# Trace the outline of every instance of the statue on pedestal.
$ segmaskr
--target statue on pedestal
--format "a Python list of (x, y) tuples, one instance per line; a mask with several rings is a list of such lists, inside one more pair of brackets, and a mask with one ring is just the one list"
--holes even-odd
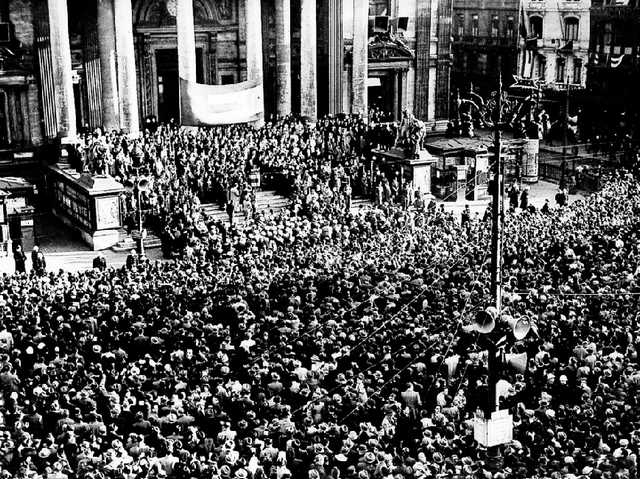
[(427, 130), (427, 125), (406, 110), (403, 110), (402, 119), (398, 128), (394, 146), (407, 147), (411, 150), (412, 155), (414, 155), (423, 148), (423, 143)]

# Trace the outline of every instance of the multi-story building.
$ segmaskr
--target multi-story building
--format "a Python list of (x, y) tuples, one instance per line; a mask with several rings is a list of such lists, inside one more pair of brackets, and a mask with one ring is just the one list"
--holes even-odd
[(371, 104), (387, 109), (397, 118), (405, 108), (425, 120), (448, 117), (451, 56), (451, 0), (5, 0), (0, 0), (0, 150), (12, 151), (45, 144), (56, 144), (72, 137), (83, 127), (117, 128), (136, 133), (146, 117), (154, 116), (162, 122), (178, 116), (178, 57), (175, 13), (191, 1), (193, 12), (185, 17), (195, 31), (196, 81), (207, 84), (237, 83), (246, 79), (250, 60), (263, 77), (266, 116), (299, 112), (312, 117), (326, 113), (355, 112), (365, 113)]
[(481, 96), (497, 90), (498, 74), (502, 74), (503, 82), (506, 86), (513, 81), (513, 76), (517, 71), (518, 48), (519, 42), (520, 0), (453, 0), (453, 48), (454, 64), (452, 74), (452, 88), (465, 92), (472, 86)]
[(522, 0), (523, 27), (519, 50), (518, 75), (524, 78), (538, 79), (549, 88), (556, 89), (566, 88), (567, 84), (577, 87), (584, 87), (586, 82), (586, 68), (588, 57), (590, 30), (590, 0)]
[(513, 82), (513, 76), (540, 79), (550, 88), (558, 89), (567, 84), (585, 86), (589, 43), (589, 0), (454, 0), (454, 64), (452, 79), (455, 88), (465, 91), (472, 85), (480, 93), (485, 95), (496, 88), (498, 72), (502, 73), (503, 83), (507, 86)]
[(610, 126), (617, 125), (620, 120), (619, 114), (625, 112), (630, 116), (635, 115), (640, 106), (640, 94), (637, 89), (640, 84), (640, 3), (636, 0), (593, 0), (591, 7), (591, 32), (587, 87), (591, 101), (587, 109), (592, 120), (600, 119), (608, 122)]

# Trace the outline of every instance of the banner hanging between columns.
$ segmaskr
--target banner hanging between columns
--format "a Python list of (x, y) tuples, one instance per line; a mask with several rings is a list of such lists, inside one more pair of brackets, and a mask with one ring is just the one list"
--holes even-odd
[(182, 126), (209, 126), (253, 122), (261, 118), (264, 113), (262, 97), (263, 85), (256, 81), (249, 81), (228, 85), (214, 85), (200, 84), (180, 78), (180, 102), (181, 122)]

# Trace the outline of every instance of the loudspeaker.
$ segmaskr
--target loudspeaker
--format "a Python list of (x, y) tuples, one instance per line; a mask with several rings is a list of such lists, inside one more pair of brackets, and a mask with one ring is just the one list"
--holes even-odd
[(408, 27), (408, 23), (409, 19), (408, 17), (398, 17), (398, 23), (397, 27), (398, 31), (406, 31)]
[(512, 367), (519, 372), (523, 374), (526, 370), (528, 358), (526, 353), (514, 354), (508, 353), (510, 354), (505, 354), (505, 363)]
[(496, 320), (498, 315), (498, 312), (496, 308), (491, 306), (480, 312), (475, 316), (473, 323), (475, 330), (482, 334), (487, 334), (491, 332), (495, 327)]
[(459, 362), (460, 357), (459, 355), (455, 355), (445, 359), (444, 362), (447, 366), (448, 370), (448, 376), (450, 377), (454, 376), (457, 369)]
[(504, 318), (506, 322), (512, 330), (514, 336), (517, 340), (521, 340), (525, 338), (529, 332), (531, 328), (530, 324), (529, 319), (523, 316), (519, 318), (509, 317)]
[(233, 303), (231, 307), (236, 313), (240, 315), (247, 311), (247, 304), (242, 301), (238, 301), (240, 302)]
[(376, 16), (375, 19), (374, 28), (374, 32), (381, 32), (383, 33), (388, 31), (389, 27), (389, 17), (387, 16)]

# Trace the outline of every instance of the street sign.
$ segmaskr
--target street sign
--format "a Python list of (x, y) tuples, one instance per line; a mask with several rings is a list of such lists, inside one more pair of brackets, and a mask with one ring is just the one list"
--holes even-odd
[(492, 413), (491, 419), (487, 419), (483, 417), (476, 417), (474, 424), (474, 439), (483, 446), (488, 447), (493, 447), (511, 442), (513, 438), (513, 419), (506, 409)]

